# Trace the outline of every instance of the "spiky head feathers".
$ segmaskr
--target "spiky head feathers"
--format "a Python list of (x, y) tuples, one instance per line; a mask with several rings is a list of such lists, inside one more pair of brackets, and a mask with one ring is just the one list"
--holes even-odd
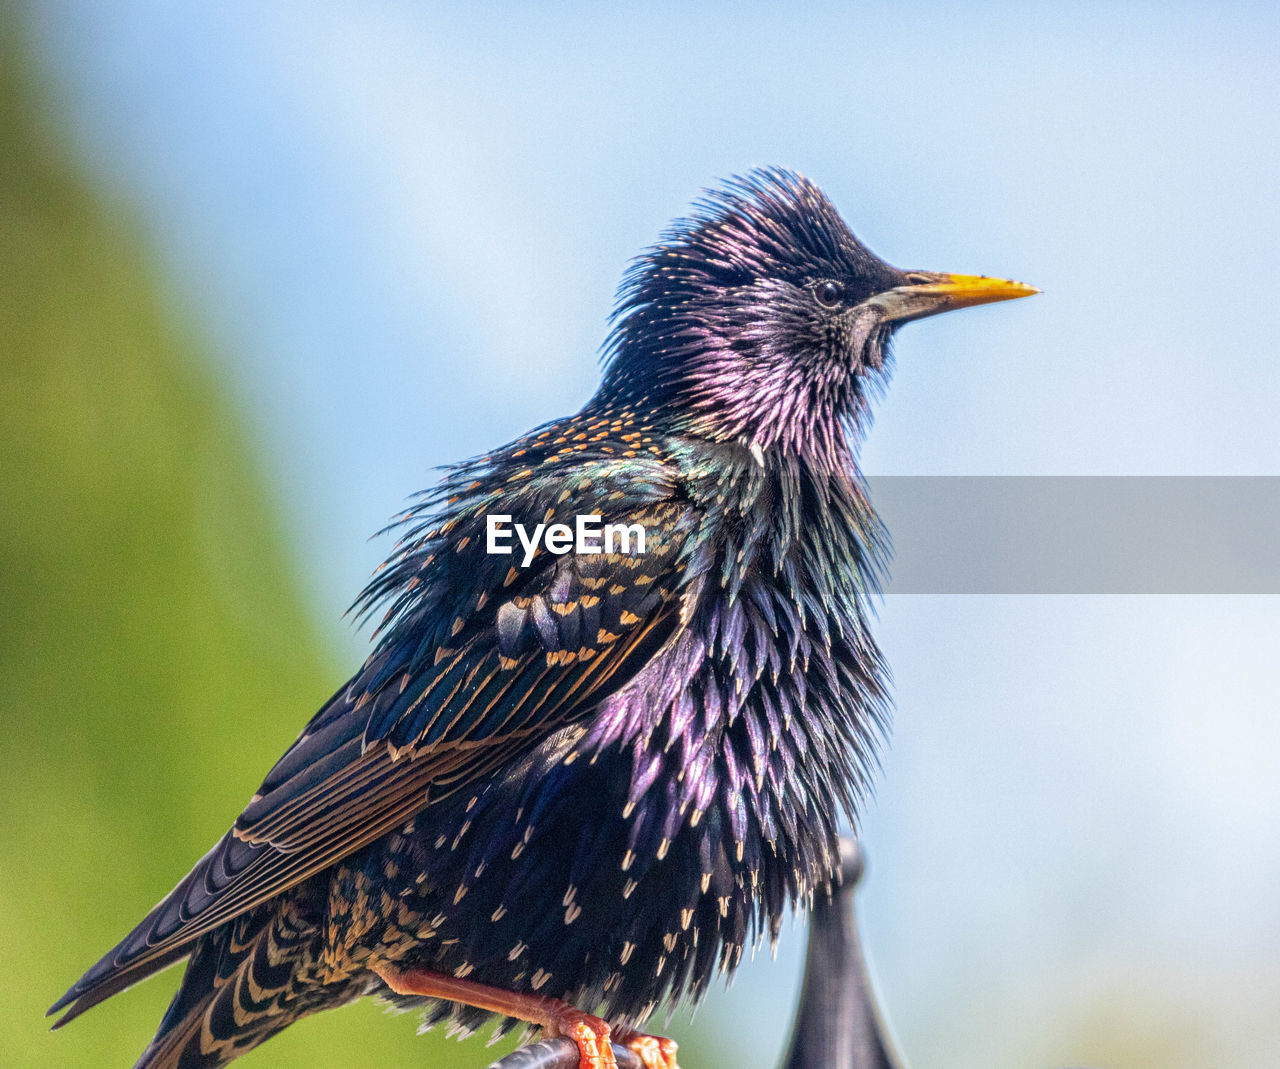
[(824, 457), (844, 453), (846, 432), (866, 407), (866, 380), (882, 371), (892, 325), (868, 298), (905, 283), (907, 276), (869, 252), (854, 236), (825, 195), (813, 183), (787, 170), (758, 170), (709, 193), (653, 247), (636, 259), (624, 282), (607, 351), (607, 367), (598, 400), (663, 411), (683, 432)]

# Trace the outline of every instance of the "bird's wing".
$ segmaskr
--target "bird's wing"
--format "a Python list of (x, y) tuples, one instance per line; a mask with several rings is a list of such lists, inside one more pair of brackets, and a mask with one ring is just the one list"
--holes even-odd
[[(499, 767), (582, 715), (630, 680), (678, 628), (685, 538), (696, 518), (687, 502), (659, 498), (610, 519), (646, 529), (645, 555), (615, 553), (552, 555), (542, 550), (527, 570), (511, 566), (505, 556), (496, 580), (482, 581), (469, 614), (444, 619), (445, 642), (433, 642), (409, 603), (398, 605), (400, 623), (362, 670), (321, 710), (272, 771), (227, 835), (124, 941), (92, 968), (49, 1012), (71, 1006), (58, 1024), (183, 955), (193, 939), (315, 874), (407, 821), (426, 805)], [(455, 575), (440, 590), (475, 586), (475, 576)]]

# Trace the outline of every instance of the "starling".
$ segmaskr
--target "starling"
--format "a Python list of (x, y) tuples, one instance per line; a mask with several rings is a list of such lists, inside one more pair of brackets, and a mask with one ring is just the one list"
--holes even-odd
[(856, 447), (890, 363), (890, 336), (904, 321), (1037, 291), (1003, 279), (897, 270), (861, 245), (817, 186), (789, 171), (768, 168), (731, 181), (704, 198), (631, 266), (620, 292), (599, 390), (581, 411), (453, 468), (398, 521), (404, 537), (355, 604), (361, 614), (384, 610), (369, 659), (311, 720), (222, 839), (145, 919), (53, 1005), (62, 1023), (168, 964), (187, 959), (182, 984), (136, 1069), (209, 1069), (224, 1065), (305, 1015), (368, 995), (425, 1011), (425, 1019), (468, 1034), (490, 1018), (575, 1039), (584, 1069), (615, 1066), (612, 1044), (626, 1044), (652, 1069), (674, 1069), (676, 1044), (638, 1031), (656, 1007), (698, 997), (764, 936), (776, 939), (784, 914), (829, 885), (839, 864), (838, 824), (864, 793), (887, 718), (886, 669), (868, 626), (887, 543), (856, 469)]

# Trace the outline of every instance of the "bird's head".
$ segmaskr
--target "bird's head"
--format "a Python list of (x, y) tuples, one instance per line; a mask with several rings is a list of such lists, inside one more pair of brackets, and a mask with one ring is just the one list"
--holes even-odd
[(908, 321), (952, 309), (1036, 293), (1030, 286), (998, 279), (901, 270), (878, 258), (854, 236), (823, 192), (803, 177), (783, 169), (756, 170), (709, 193), (653, 247), (637, 258), (623, 283), (613, 332), (606, 348), (607, 366), (597, 402), (642, 409), (672, 424), (675, 429), (712, 439), (835, 459), (845, 454), (848, 431), (856, 428), (866, 409), (869, 386), (883, 375), (893, 330)]

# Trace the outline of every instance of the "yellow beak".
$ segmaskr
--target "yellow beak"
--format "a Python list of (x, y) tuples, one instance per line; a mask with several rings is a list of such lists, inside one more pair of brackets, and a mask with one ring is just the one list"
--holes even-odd
[(1036, 294), (1040, 291), (1021, 282), (980, 276), (913, 271), (907, 272), (908, 284), (891, 289), (875, 296), (868, 302), (879, 306), (891, 321), (900, 322), (976, 305), (1020, 298)]

